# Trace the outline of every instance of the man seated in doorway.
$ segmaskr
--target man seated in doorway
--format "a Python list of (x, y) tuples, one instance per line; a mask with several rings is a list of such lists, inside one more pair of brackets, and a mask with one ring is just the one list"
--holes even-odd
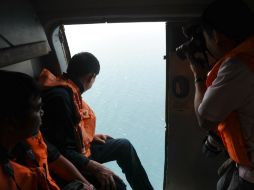
[[(93, 190), (94, 188), (89, 183), (70, 162), (61, 155), (59, 153), (53, 146), (47, 147), (39, 131), (41, 123), (41, 113), (42, 115), (41, 104), (40, 91), (39, 87), (31, 77), (25, 74), (17, 72), (0, 71), (0, 85), (2, 89), (0, 96), (0, 162), (1, 166), (0, 173), (0, 189), (18, 190), (22, 189), (60, 190), (60, 188), (51, 177), (50, 174), (49, 169), (54, 172), (66, 181), (70, 182), (69, 187), (63, 188), (66, 190), (70, 189), (75, 190)], [(48, 160), (48, 154), (50, 155)]]
[(81, 94), (85, 92), (91, 88), (100, 70), (100, 64), (96, 57), (90, 53), (86, 52), (82, 52), (73, 56), (69, 62), (67, 72), (60, 77), (56, 77), (47, 70), (43, 70), (41, 74), (40, 81), (44, 88), (42, 97), (44, 106), (43, 108), (45, 112), (43, 119), (43, 133), (48, 141), (56, 146), (60, 151), (64, 155), (82, 172), (90, 175), (96, 182), (98, 187), (102, 189), (126, 189), (125, 185), (119, 177), (113, 172), (101, 164), (110, 161), (116, 161), (121, 168), (133, 190), (152, 190), (153, 188), (135, 150), (131, 143), (126, 139), (114, 139), (107, 135), (99, 134), (95, 134), (96, 120), (95, 114), (92, 110), (82, 99)]

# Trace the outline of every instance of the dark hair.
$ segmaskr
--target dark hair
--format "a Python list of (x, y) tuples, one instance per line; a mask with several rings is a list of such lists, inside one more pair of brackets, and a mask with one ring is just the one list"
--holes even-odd
[(99, 62), (96, 57), (92, 54), (88, 52), (80, 52), (82, 53), (75, 54), (71, 59), (69, 62), (67, 70), (67, 73), (73, 76), (77, 77), (81, 77), (89, 73), (98, 74), (99, 74), (100, 69), (100, 65)]
[(0, 86), (1, 90), (0, 97), (0, 120), (2, 121), (8, 119), (23, 119), (31, 108), (31, 100), (40, 96), (40, 90), (39, 86), (32, 77), (29, 76), (23, 73), (7, 71), (0, 70)]
[(206, 9), (202, 15), (202, 22), (203, 28), (207, 31), (208, 35), (213, 29), (223, 33), (227, 36), (238, 42), (240, 42), (244, 40), (251, 35), (254, 34), (254, 26), (253, 24), (254, 14), (244, 2), (240, 0), (216, 0), (210, 4)]

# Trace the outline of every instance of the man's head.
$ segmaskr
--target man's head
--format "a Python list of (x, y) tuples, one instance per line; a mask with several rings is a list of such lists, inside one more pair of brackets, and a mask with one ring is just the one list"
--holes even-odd
[(25, 74), (17, 72), (0, 71), (0, 84), (1, 88), (0, 99), (0, 131), (2, 136), (8, 134), (13, 136), (13, 139), (20, 140), (24, 139), (33, 135), (38, 131), (41, 124), (41, 117), (40, 119), (41, 112), (40, 105), (41, 103), (39, 86), (37, 84), (31, 77)]
[(92, 85), (95, 79), (96, 75), (98, 75), (100, 70), (100, 66), (99, 62), (96, 57), (92, 54), (87, 52), (83, 52), (76, 54), (73, 56), (69, 62), (67, 70), (67, 72), (69, 75), (74, 77), (78, 79), (83, 83), (85, 90), (88, 90)]
[(208, 6), (202, 15), (202, 26), (204, 30), (204, 36), (205, 36), (208, 48), (212, 48), (211, 53), (216, 57), (220, 57), (240, 43), (250, 36), (254, 34), (254, 28), (253, 21), (254, 17), (252, 12), (244, 2), (240, 0), (216, 0)]

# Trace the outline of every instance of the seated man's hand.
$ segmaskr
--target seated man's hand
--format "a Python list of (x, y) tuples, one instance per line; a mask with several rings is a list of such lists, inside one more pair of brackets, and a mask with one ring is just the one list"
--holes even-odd
[(96, 188), (92, 185), (84, 185), (84, 190), (96, 190)]
[(106, 167), (99, 163), (92, 160), (90, 160), (86, 168), (89, 171), (95, 176), (100, 183), (100, 190), (116, 190), (116, 186), (115, 179), (122, 181), (120, 177), (119, 177)]
[(104, 144), (105, 142), (108, 138), (113, 138), (111, 136), (102, 134), (95, 134), (93, 141), (99, 143)]

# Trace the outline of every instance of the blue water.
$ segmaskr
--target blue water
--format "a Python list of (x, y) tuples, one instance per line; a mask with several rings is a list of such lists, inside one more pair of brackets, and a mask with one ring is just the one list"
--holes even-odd
[[(165, 52), (165, 23), (132, 23), (127, 24), (111, 24), (66, 26), (66, 34), (72, 55), (81, 51), (88, 51), (94, 54), (99, 59), (101, 66), (101, 72), (97, 77), (93, 87), (82, 96), (96, 113), (97, 119), (97, 127), (96, 132), (101, 133), (108, 134), (115, 138), (126, 138), (130, 140), (135, 148), (155, 190), (162, 190), (163, 185), (164, 155), (165, 110), (165, 62), (163, 59)], [(127, 182), (125, 178), (117, 164), (112, 162), (105, 165), (110, 168)]]

